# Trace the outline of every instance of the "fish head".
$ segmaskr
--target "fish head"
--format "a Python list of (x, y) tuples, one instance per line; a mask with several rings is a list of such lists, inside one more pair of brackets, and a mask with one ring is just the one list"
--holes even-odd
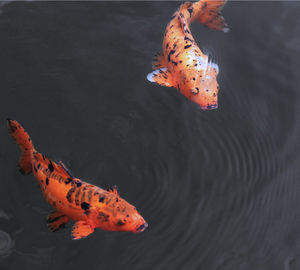
[(96, 226), (101, 228), (105, 230), (114, 231), (123, 231), (135, 233), (143, 232), (148, 226), (147, 222), (144, 219), (134, 206), (129, 203), (118, 195), (114, 194), (108, 194), (105, 199), (102, 206), (98, 208), (98, 212), (96, 216)]
[(219, 70), (217, 64), (213, 63), (208, 63), (205, 69), (200, 71), (197, 77), (195, 84), (191, 89), (191, 100), (196, 103), (200, 105), (201, 109), (205, 110), (209, 110), (218, 108), (218, 99), (219, 85), (217, 81), (217, 77)]

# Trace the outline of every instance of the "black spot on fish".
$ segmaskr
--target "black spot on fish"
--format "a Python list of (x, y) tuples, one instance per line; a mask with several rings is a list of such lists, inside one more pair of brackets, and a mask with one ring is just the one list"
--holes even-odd
[(101, 219), (99, 220), (106, 222), (109, 220), (109, 215), (106, 214), (102, 212), (99, 212), (98, 217), (97, 215), (97, 219)]
[(190, 16), (192, 16), (193, 10), (193, 8), (189, 8), (188, 11), (190, 14)]
[(118, 226), (123, 226), (125, 223), (121, 220), (120, 219), (117, 223)]
[(90, 202), (92, 198), (93, 192), (93, 191), (91, 188), (88, 192), (88, 201)]
[(37, 169), (34, 165), (34, 171), (37, 172)]
[(48, 168), (52, 174), (53, 170), (54, 172), (54, 167), (50, 159), (49, 163)]
[(49, 185), (49, 178), (47, 177), (45, 181), (46, 181), (46, 185)]
[(74, 187), (72, 187), (68, 192), (66, 196), (67, 200), (71, 203), (72, 203), (72, 198), (71, 197), (74, 192), (75, 192), (76, 188)]
[(40, 164), (38, 162), (37, 168), (39, 169), (40, 168)]
[(82, 202), (81, 204), (81, 208), (84, 210), (88, 210), (90, 208), (90, 204), (85, 202)]
[(76, 182), (77, 187), (79, 187), (83, 184), (82, 183), (78, 181), (79, 182)]
[(44, 161), (46, 158), (44, 154), (42, 156)]
[(169, 47), (169, 43), (167, 43), (166, 46), (167, 49)]
[(70, 178), (68, 178), (65, 180), (65, 184), (68, 184), (72, 182), (73, 180)]
[(83, 189), (83, 192), (80, 200), (81, 200), (82, 203), (85, 199), (85, 191)]
[(168, 61), (170, 61), (170, 55), (174, 54), (175, 52), (175, 50), (171, 50), (168, 55)]
[(193, 77), (194, 82), (195, 81), (195, 77)]
[(191, 43), (190, 45), (187, 45), (183, 48), (186, 49), (192, 46)]
[(78, 205), (79, 205), (79, 198), (81, 191), (81, 189), (78, 189), (75, 195), (75, 204)]
[(103, 203), (105, 198), (105, 196), (101, 195), (99, 197), (99, 202)]

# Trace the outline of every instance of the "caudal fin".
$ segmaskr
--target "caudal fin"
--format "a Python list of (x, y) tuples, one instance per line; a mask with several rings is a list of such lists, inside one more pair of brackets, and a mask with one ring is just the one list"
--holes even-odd
[(32, 163), (31, 165), (32, 154), (35, 150), (31, 140), (29, 136), (22, 126), (16, 121), (15, 120), (7, 119), (8, 130), (11, 135), (20, 147), (22, 151), (21, 157), (18, 164), (20, 168), (20, 172), (23, 174), (29, 174), (32, 170)]
[(194, 14), (193, 19), (198, 21), (202, 24), (206, 26), (211, 29), (216, 30), (227, 32), (229, 31), (229, 28), (225, 21), (223, 17), (220, 13), (225, 4), (226, 4), (227, 0), (200, 0), (200, 1), (193, 4), (195, 8), (195, 13), (199, 13), (198, 14)]

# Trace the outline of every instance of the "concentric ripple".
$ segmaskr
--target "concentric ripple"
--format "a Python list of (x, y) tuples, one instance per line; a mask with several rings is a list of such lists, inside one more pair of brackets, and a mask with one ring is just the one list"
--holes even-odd
[(14, 242), (10, 236), (7, 232), (3, 231), (0, 230), (0, 261), (11, 254), (12, 251), (14, 246)]
[[(32, 135), (37, 144), (44, 142), (42, 149), (53, 147), (54, 155), (63, 155), (76, 160), (74, 171), (91, 178), (94, 184), (118, 184), (123, 198), (135, 205), (150, 226), (143, 233), (137, 234), (97, 231), (88, 238), (79, 242), (70, 241), (71, 224), (63, 231), (52, 234), (46, 230), (43, 211), (25, 205), (46, 205), (29, 183), (34, 176), (20, 177), (10, 160), (18, 160), (10, 143), (3, 143), (7, 163), (7, 184), (12, 192), (7, 199), (6, 189), (2, 189), (3, 201), (23, 229), (17, 238), (3, 227), (0, 233), (0, 260), (9, 255), (14, 247), (14, 238), (18, 243), (16, 265), (24, 264), (24, 268), (32, 269), (37, 266), (59, 269), (104, 269), (256, 270), (277, 269), (295, 270), (299, 268), (300, 241), (299, 186), (300, 164), (299, 45), (297, 3), (285, 2), (262, 3), (229, 1), (222, 13), (233, 30), (226, 34), (206, 29), (196, 24), (191, 29), (197, 43), (215, 58), (220, 70), (218, 80), (220, 86), (218, 110), (203, 111), (195, 104), (187, 100), (175, 89), (147, 83), (146, 75), (151, 69), (151, 57), (160, 50), (165, 27), (171, 15), (180, 6), (177, 1), (124, 2), (76, 2), (71, 5), (55, 3), (45, 5), (39, 2), (11, 5), (0, 15), (1, 25), (4, 94), (1, 110), (33, 120), (37, 127), (42, 123), (52, 135), (51, 128), (61, 127), (55, 138), (71, 133), (62, 140), (62, 149), (45, 137), (45, 130)], [(0, 212), (1, 221), (13, 223), (12, 218)], [(17, 198), (13, 204), (9, 198)], [(8, 133), (3, 126), (3, 135)]]

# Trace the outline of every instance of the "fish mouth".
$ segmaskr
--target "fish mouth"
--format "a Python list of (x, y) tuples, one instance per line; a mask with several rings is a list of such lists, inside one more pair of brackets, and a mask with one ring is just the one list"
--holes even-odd
[(137, 228), (135, 232), (136, 233), (140, 233), (144, 231), (148, 226), (148, 223), (146, 222), (144, 223)]
[(218, 108), (218, 104), (209, 104), (206, 106), (201, 106), (200, 105), (201, 109), (206, 110), (210, 110), (217, 109)]

